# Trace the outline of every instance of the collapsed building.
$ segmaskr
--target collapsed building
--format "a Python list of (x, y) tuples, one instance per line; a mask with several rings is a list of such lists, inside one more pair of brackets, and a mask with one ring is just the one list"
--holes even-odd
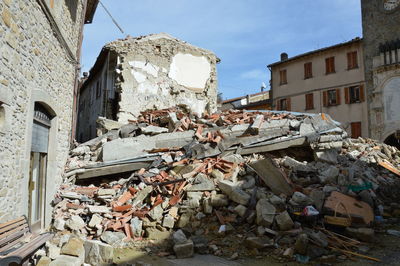
[(121, 40), (114, 41), (104, 46), (88, 76), (84, 80), (80, 90), (78, 113), (77, 140), (82, 142), (96, 137), (96, 121), (99, 116), (125, 123), (132, 119), (136, 119), (140, 112), (149, 109), (162, 109), (179, 105), (185, 106), (191, 111), (200, 115), (205, 112), (215, 112), (217, 102), (217, 82), (216, 65), (220, 60), (211, 52), (194, 46), (164, 33), (133, 38), (131, 37)]
[(252, 255), (265, 256), (276, 255), (284, 260), (306, 262), (310, 260), (339, 261), (354, 256), (378, 260), (359, 253), (357, 248), (374, 239), (375, 235), (373, 227), (397, 222), (400, 211), (398, 200), (400, 153), (396, 148), (367, 139), (350, 139), (340, 125), (325, 114), (307, 114), (282, 112), (232, 111), (202, 116), (193, 115), (176, 108), (142, 112), (137, 119), (116, 129), (113, 123), (102, 123), (102, 135), (79, 145), (71, 151), (64, 176), (65, 180), (54, 200), (53, 229), (56, 234), (52, 241), (47, 243), (47, 256), (41, 257), (55, 263), (66, 260), (73, 265), (110, 263), (114, 262), (113, 249), (131, 245), (146, 246), (147, 252), (180, 258), (192, 257), (194, 252), (236, 258)]

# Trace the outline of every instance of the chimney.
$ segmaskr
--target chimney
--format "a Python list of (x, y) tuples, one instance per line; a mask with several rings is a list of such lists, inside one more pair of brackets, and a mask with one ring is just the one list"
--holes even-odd
[(286, 53), (281, 53), (281, 57), (280, 55), (281, 59), (281, 61), (285, 61), (288, 60), (288, 54)]

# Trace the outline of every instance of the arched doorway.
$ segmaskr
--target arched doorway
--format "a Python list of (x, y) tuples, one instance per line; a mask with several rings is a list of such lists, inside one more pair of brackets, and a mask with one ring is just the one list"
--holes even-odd
[(385, 144), (393, 146), (398, 148), (399, 150), (400, 148), (400, 138), (399, 138), (400, 136), (396, 136), (396, 133), (393, 134), (388, 136), (384, 141)]
[(38, 102), (35, 102), (34, 107), (34, 111), (32, 125), (32, 136), (30, 160), (29, 183), (29, 220), (33, 231), (38, 231), (44, 226), (44, 217), (46, 188), (48, 153), (49, 139), (51, 124), (51, 120), (53, 117), (45, 106)]

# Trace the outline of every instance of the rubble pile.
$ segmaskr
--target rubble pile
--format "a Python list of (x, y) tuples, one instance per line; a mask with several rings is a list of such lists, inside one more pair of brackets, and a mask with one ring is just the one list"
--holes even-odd
[(101, 119), (102, 135), (78, 146), (72, 150), (65, 175), (66, 179), (54, 201), (53, 227), (57, 234), (48, 247), (52, 260), (59, 255), (70, 256), (67, 246), (75, 244), (82, 248), (83, 252), (74, 255), (93, 265), (112, 262), (112, 246), (139, 245), (144, 242), (151, 253), (165, 256), (173, 255), (179, 258), (191, 257), (194, 252), (236, 258), (250, 255), (263, 256), (276, 256), (278, 260), (294, 260), (305, 262), (310, 260), (333, 261), (351, 256), (360, 256), (358, 248), (366, 241), (373, 241), (375, 224), (395, 222), (400, 214), (400, 204), (394, 202), (398, 197), (400, 153), (396, 148), (367, 139), (350, 139), (337, 123), (325, 114), (313, 115), (295, 113), (228, 111), (223, 113), (196, 117), (176, 109), (143, 112), (140, 118), (124, 126)]

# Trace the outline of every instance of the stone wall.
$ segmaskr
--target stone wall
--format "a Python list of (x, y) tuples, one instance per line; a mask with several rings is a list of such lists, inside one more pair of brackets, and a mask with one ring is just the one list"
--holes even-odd
[(379, 48), (380, 44), (400, 38), (400, 6), (390, 12), (384, 9), (384, 1), (380, 0), (362, 0), (363, 45), (364, 51), (365, 77), (368, 97), (368, 101), (370, 133), (370, 137), (378, 139), (382, 141), (384, 137), (383, 126), (391, 126), (392, 123), (383, 121), (384, 117), (383, 105), (383, 97), (380, 96), (383, 92), (381, 88), (386, 81), (394, 76), (391, 67), (386, 70), (382, 69), (374, 69), (373, 61), (380, 53)]
[[(0, 139), (0, 223), (23, 214), (27, 215), (29, 195), (28, 191), (31, 140), (34, 102), (40, 102), (56, 115), (51, 122), (52, 127), (50, 131), (45, 204), (46, 208), (45, 215), (46, 224), (51, 218), (50, 203), (58, 186), (62, 180), (61, 174), (68, 155), (71, 127), (74, 83), (77, 63), (73, 62), (55, 34), (42, 8), (36, 0), (17, 1), (5, 0), (0, 2), (0, 100), (1, 104)], [(76, 21), (72, 22), (70, 16), (65, 15), (65, 1), (55, 1), (59, 14), (55, 19), (75, 56), (78, 50), (81, 25), (83, 4), (79, 0)]]
[(117, 78), (116, 89), (120, 94), (118, 121), (125, 122), (129, 119), (134, 119), (143, 111), (149, 109), (160, 109), (180, 105), (184, 105), (193, 112), (200, 115), (206, 111), (215, 111), (217, 99), (217, 74), (216, 70), (217, 58), (212, 52), (199, 48), (178, 40), (166, 34), (156, 34), (140, 38), (131, 38), (114, 42), (108, 45), (119, 55), (119, 63), (120, 74)]

